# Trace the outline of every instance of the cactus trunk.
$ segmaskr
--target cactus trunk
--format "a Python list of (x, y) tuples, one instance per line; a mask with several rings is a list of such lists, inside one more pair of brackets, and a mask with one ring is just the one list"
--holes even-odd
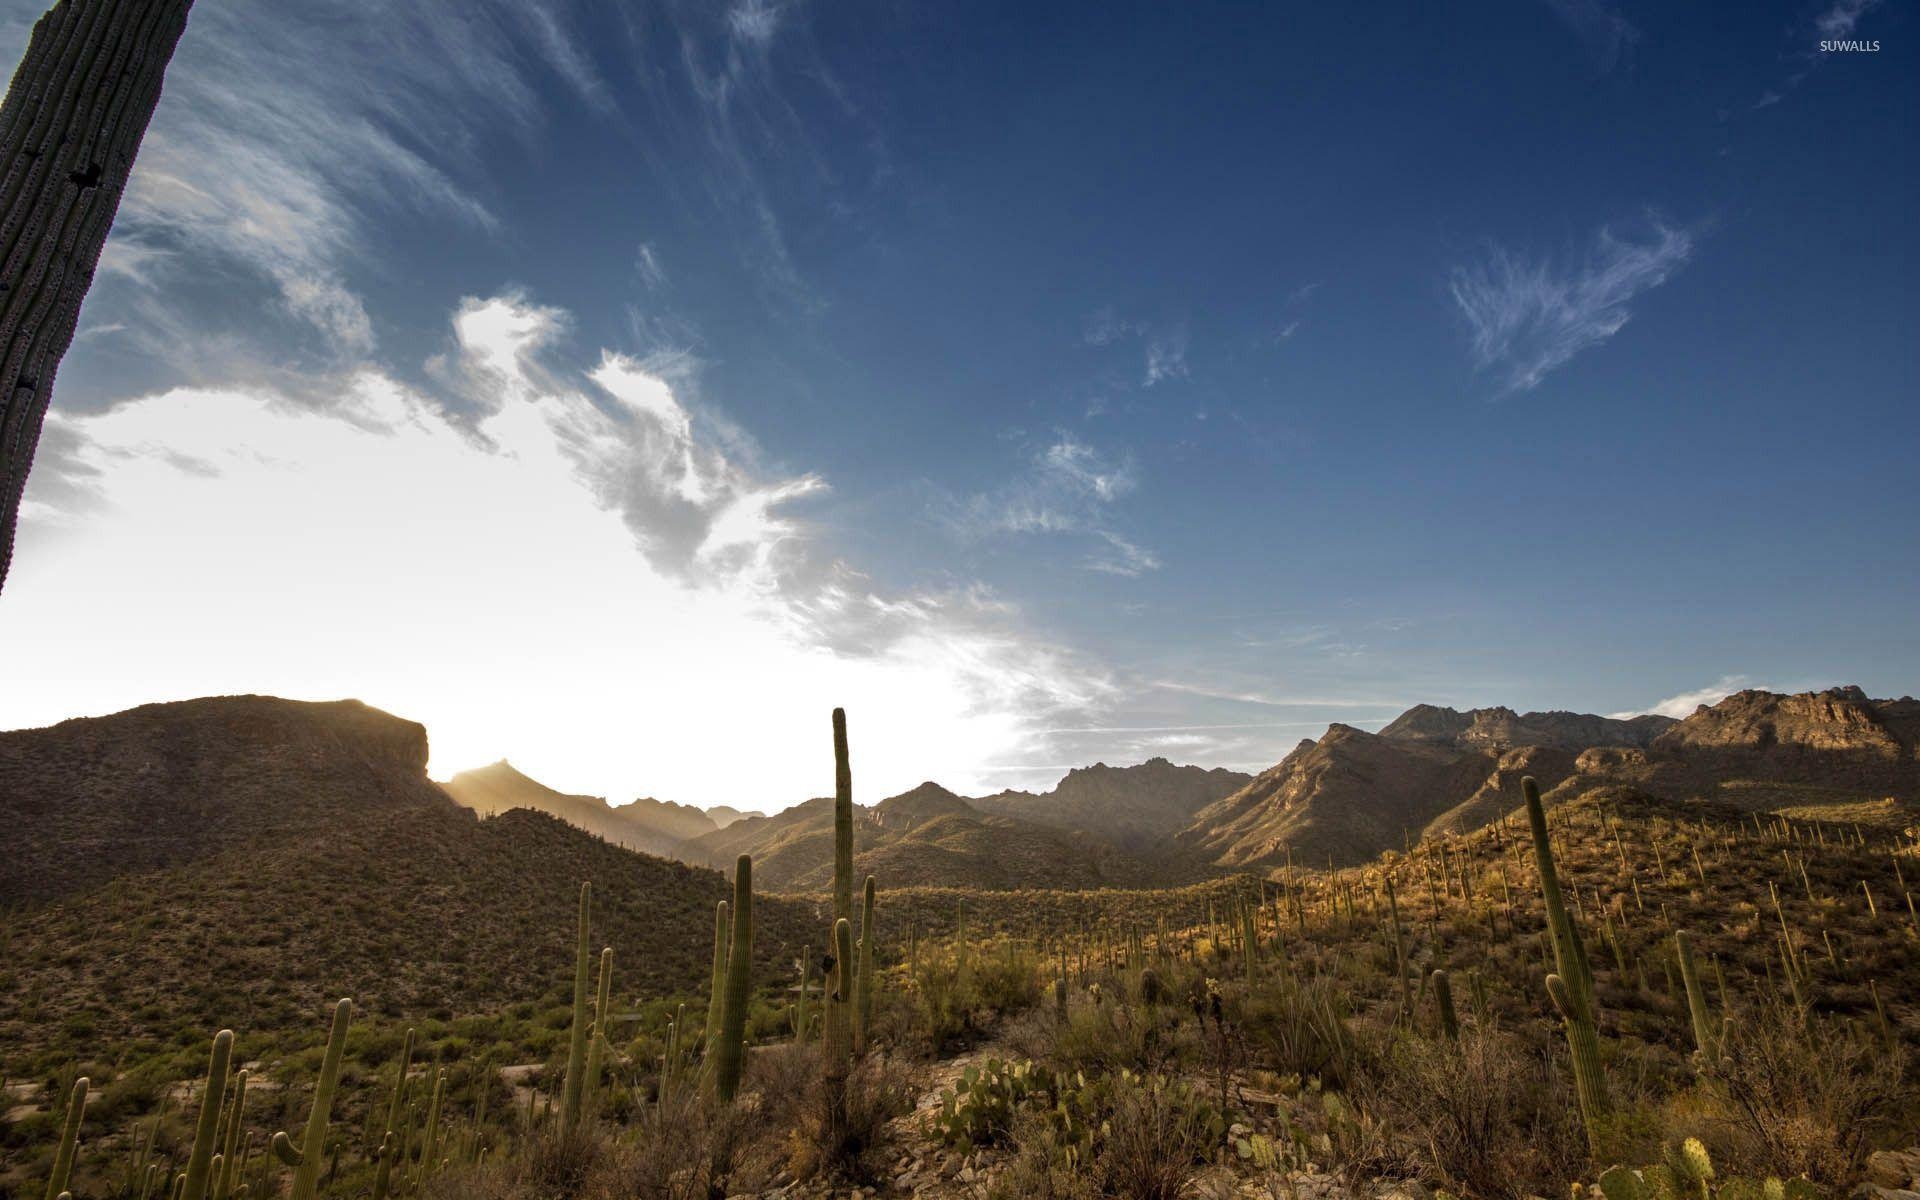
[(726, 987), (714, 1073), (715, 1096), (723, 1103), (730, 1103), (736, 1095), (743, 1068), (745, 1027), (750, 994), (753, 932), (752, 923), (751, 857), (743, 854), (737, 859), (732, 916), (733, 924), (728, 953)]
[(591, 882), (582, 882), (579, 903), (572, 1016), (567, 1064), (563, 1090), (562, 1135), (571, 1135), (579, 1125), (584, 1096), (588, 1019), (587, 1013), (589, 985)]
[(60, 362), (73, 340), (79, 315), (140, 145), (160, 96), (164, 74), (187, 20), (191, 0), (62, 0), (37, 21), (0, 110), (0, 213), (0, 241), (7, 251), (0, 265), (0, 589), (4, 587), (11, 559), (18, 513)]
[(853, 831), (852, 791), (845, 709), (835, 708), (832, 713), (835, 771), (833, 919), (853, 920)]
[(55, 1200), (66, 1192), (76, 1152), (77, 1142), (89, 1088), (89, 1079), (83, 1076), (74, 1080), (62, 1124), (61, 1136), (53, 1168), (46, 1191), (47, 1200)]
[(211, 1049), (208, 1072), (194, 1139), (186, 1168), (177, 1187), (185, 1200), (205, 1200), (208, 1193), (211, 1164), (216, 1148), (217, 1126), (228, 1078), (234, 1036), (231, 1030), (221, 1030), (214, 1038)]
[(586, 1092), (583, 1103), (587, 1116), (593, 1114), (602, 1071), (603, 1047), (609, 1045), (606, 1032), (610, 1026), (608, 1018), (611, 999), (611, 979), (613, 967), (613, 948), (605, 947), (601, 952), (596, 992), (596, 1001), (593, 1026), (590, 1031), (586, 1070)]
[(1544, 810), (1535, 781), (1529, 776), (1521, 781), (1545, 903), (1556, 970), (1545, 982), (1551, 999), (1562, 1018), (1571, 1052), (1576, 1089), (1591, 1150), (1598, 1151), (1600, 1123), (1609, 1110), (1610, 1102), (1600, 1059), (1593, 977), (1579, 933), (1566, 908), (1558, 879)]
[(1678, 960), (1696, 1045), (1704, 1063), (1710, 1068), (1718, 1063), (1719, 1041), (1706, 1000), (1703, 986), (1699, 978), (1689, 937), (1685, 931), (1676, 931), (1674, 936)]

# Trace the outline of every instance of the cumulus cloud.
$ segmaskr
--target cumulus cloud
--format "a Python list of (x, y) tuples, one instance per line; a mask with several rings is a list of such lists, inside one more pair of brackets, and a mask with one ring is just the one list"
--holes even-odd
[(1469, 323), (1475, 365), (1500, 376), (1503, 391), (1528, 391), (1579, 353), (1605, 343), (1625, 326), (1631, 317), (1630, 303), (1640, 294), (1667, 281), (1693, 254), (1693, 234), (1651, 216), (1639, 237), (1602, 226), (1584, 255), (1573, 261), (1527, 256), (1495, 244), (1478, 261), (1454, 269), (1449, 281), (1452, 297)]
[[(551, 359), (566, 314), (509, 295), (463, 303), (440, 372), (487, 397), (468, 425), (451, 421), (436, 402), (372, 368), (356, 373), (335, 408), (323, 414), (263, 388), (175, 389), (92, 414), (56, 413), (31, 485), (0, 644), (16, 686), (0, 699), (0, 727), (26, 725), (158, 699), (252, 690), (312, 698), (352, 695), (429, 724), (438, 772), (507, 756), (552, 785), (621, 797), (645, 792), (705, 803), (781, 806), (821, 791), (792, 765), (821, 760), (826, 709), (842, 703), (854, 712), (868, 788), (903, 789), (933, 773), (964, 788), (1030, 748), (1039, 731), (1110, 701), (1116, 688), (1107, 672), (1027, 629), (1018, 610), (981, 586), (890, 594), (830, 554), (792, 507), (825, 486), (815, 475), (767, 475), (730, 456), (668, 382), (614, 353), (577, 372)], [(1119, 486), (1108, 470), (1073, 453), (1062, 467), (1094, 495)], [(139, 580), (141, 605), (126, 608), (127, 581)]]

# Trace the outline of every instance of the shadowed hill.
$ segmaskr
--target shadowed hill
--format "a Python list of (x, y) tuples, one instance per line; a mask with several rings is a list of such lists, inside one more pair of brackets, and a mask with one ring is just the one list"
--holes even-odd
[[(621, 987), (643, 995), (700, 994), (710, 971), (712, 911), (731, 885), (716, 872), (629, 851), (544, 814), (519, 808), (486, 820), (455, 804), (426, 778), (424, 729), (355, 702), (306, 704), (257, 696), (167, 704), (0, 738), (9, 845), (4, 878), (16, 905), (0, 946), (0, 1044), (26, 1054), (60, 1043), (159, 1041), (223, 1026), (296, 1027), (335, 995), (353, 994), (366, 1011), (410, 1019), (478, 1013), (566, 988), (578, 884), (596, 885), (594, 942), (617, 946)], [(811, 903), (765, 898), (756, 903), (756, 957), (764, 978), (783, 973), (824, 919)]]
[(425, 776), (428, 748), (426, 728), (354, 701), (308, 703), (261, 696), (234, 696), (143, 706), (110, 716), (69, 720), (49, 728), (0, 733), (0, 823), (7, 830), (8, 852), (0, 858), (0, 903), (32, 905), (100, 884), (116, 876), (180, 865), (241, 849), (262, 848), (333, 828), (407, 812), (445, 810), (450, 803)]

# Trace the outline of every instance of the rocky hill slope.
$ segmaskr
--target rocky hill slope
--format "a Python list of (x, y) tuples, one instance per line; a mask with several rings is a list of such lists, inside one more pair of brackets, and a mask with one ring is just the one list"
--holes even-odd
[(1070, 771), (1052, 790), (1040, 793), (1010, 790), (968, 801), (980, 811), (1103, 836), (1123, 848), (1138, 853), (1165, 852), (1164, 843), (1190, 824), (1200, 810), (1250, 783), (1252, 776), (1223, 768), (1176, 765), (1161, 756), (1133, 766), (1115, 767), (1100, 763)]
[(69, 720), (48, 728), (0, 733), (0, 826), (7, 830), (8, 852), (0, 858), (0, 904), (32, 904), (96, 886), (116, 876), (177, 866), (409, 813), (451, 807), (425, 774), (428, 748), (426, 728), (353, 701), (309, 703), (257, 696), (235, 696), (144, 706), (109, 716)]

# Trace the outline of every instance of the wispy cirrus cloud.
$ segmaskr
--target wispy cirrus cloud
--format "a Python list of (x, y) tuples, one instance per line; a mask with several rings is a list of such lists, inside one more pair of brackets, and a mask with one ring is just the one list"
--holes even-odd
[(1851, 37), (1862, 17), (1880, 4), (1880, 0), (1837, 0), (1832, 6), (1822, 12), (1815, 20), (1815, 27), (1822, 37), (1828, 39), (1845, 39)]
[(1603, 75), (1611, 72), (1628, 57), (1642, 34), (1622, 13), (1599, 0), (1544, 0), (1554, 14), (1580, 41), (1596, 71)]
[(1136, 467), (1132, 455), (1106, 453), (1064, 431), (1031, 454), (1022, 472), (1004, 486), (959, 498), (943, 496), (935, 503), (934, 519), (962, 539), (975, 540), (1000, 535), (1068, 535), (1091, 539), (1095, 547), (1080, 560), (1083, 569), (1132, 578), (1160, 567), (1158, 556), (1112, 529), (1112, 508), (1137, 487)]
[[(168, 361), (182, 378), (200, 380), (249, 374), (294, 360), (346, 370), (375, 353), (376, 340), (362, 292), (354, 281), (373, 249), (381, 222), (400, 213), (441, 219), (485, 236), (500, 223), (476, 178), (474, 151), (486, 130), (526, 137), (543, 122), (540, 75), (550, 73), (601, 113), (612, 111), (610, 93), (563, 9), (552, 3), (475, 4), (454, 15), (435, 4), (394, 5), (356, 0), (321, 6), (238, 0), (198, 10), (168, 74), (166, 95), (142, 148), (107, 254), (100, 303), (123, 311), (142, 347)], [(248, 299), (230, 307), (222, 336), (181, 336), (180, 298), (214, 277)], [(263, 288), (278, 307), (279, 323), (259, 321), (248, 290)], [(201, 304), (200, 325), (222, 308), (210, 299)]]
[(1140, 386), (1148, 388), (1189, 376), (1188, 355), (1191, 337), (1185, 320), (1158, 322), (1124, 317), (1115, 306), (1106, 305), (1083, 317), (1082, 340), (1087, 346), (1104, 347), (1137, 341), (1141, 347), (1142, 360)]
[(1609, 341), (1631, 318), (1630, 302), (1644, 292), (1663, 283), (1684, 265), (1694, 250), (1694, 234), (1651, 215), (1635, 235), (1602, 226), (1584, 253), (1575, 258), (1532, 257), (1499, 245), (1490, 245), (1477, 261), (1453, 269), (1448, 290), (1469, 324), (1475, 366), (1499, 375), (1503, 392), (1530, 390), (1576, 355)]

